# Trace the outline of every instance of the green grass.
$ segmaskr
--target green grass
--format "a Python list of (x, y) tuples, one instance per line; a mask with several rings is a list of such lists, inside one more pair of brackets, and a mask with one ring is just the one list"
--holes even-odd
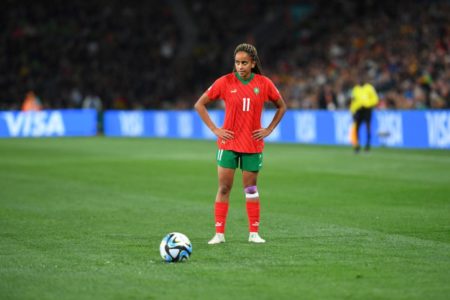
[[(261, 235), (269, 241), (263, 245), (247, 244), (247, 223), (240, 173), (236, 177), (227, 225), (227, 243), (213, 246), (205, 244), (213, 234), (213, 202), (217, 186), (214, 142), (148, 139), (67, 138), (63, 139), (0, 139), (0, 299), (450, 299), (450, 151), (376, 149), (369, 155), (353, 155), (350, 148), (267, 144), (265, 154), (265, 165), (258, 183), (262, 201)], [(190, 261), (180, 264), (165, 264), (159, 256), (159, 244), (163, 236), (170, 231), (184, 232), (193, 242), (193, 254)]]

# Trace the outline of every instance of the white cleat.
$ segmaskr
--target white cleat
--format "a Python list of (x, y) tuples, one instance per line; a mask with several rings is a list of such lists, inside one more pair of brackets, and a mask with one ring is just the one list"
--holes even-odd
[(225, 241), (225, 237), (223, 233), (216, 233), (214, 237), (207, 243), (211, 245), (215, 244), (224, 243)]
[(256, 232), (250, 232), (248, 241), (252, 243), (265, 243), (266, 241), (260, 237), (258, 233)]

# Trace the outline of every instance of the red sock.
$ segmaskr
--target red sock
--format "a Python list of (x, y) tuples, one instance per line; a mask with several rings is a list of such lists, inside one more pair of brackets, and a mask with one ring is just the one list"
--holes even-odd
[(228, 202), (215, 202), (215, 223), (216, 233), (224, 233), (229, 204)]
[(253, 201), (247, 201), (246, 204), (248, 218), (249, 224), (249, 232), (258, 232), (259, 227), (260, 215), (260, 203), (258, 200), (257, 202)]

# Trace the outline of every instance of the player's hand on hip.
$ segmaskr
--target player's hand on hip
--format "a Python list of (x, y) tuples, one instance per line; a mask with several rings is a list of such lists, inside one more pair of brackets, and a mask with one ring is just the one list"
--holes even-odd
[(216, 136), (226, 141), (234, 138), (234, 133), (233, 131), (221, 128), (217, 128), (213, 131)]
[(268, 136), (273, 131), (267, 128), (261, 128), (252, 132), (252, 134), (253, 138), (257, 140), (261, 140)]

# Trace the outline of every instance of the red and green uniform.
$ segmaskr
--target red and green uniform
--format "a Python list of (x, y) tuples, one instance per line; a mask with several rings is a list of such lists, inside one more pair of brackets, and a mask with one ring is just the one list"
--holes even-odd
[(213, 100), (222, 99), (225, 103), (225, 118), (223, 128), (234, 132), (234, 139), (226, 141), (219, 138), (217, 142), (219, 149), (228, 150), (243, 153), (262, 153), (264, 146), (264, 142), (256, 140), (252, 137), (252, 131), (262, 128), (261, 121), (261, 117), (264, 106), (264, 102), (269, 101), (275, 102), (281, 98), (281, 95), (270, 79), (262, 75), (252, 73), (249, 79), (245, 80), (240, 77), (238, 73), (230, 73), (219, 78), (214, 83), (206, 92), (208, 97)]

